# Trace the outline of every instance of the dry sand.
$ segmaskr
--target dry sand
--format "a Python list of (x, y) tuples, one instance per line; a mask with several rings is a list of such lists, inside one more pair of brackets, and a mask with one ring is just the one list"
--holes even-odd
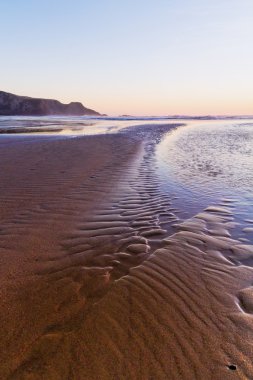
[(252, 268), (243, 264), (245, 260), (250, 260), (253, 254), (252, 247), (232, 239), (229, 232), (233, 226), (230, 207), (208, 208), (190, 220), (177, 224), (173, 235), (167, 233), (167, 227), (176, 220), (169, 198), (160, 192), (153, 157), (154, 147), (168, 127), (158, 127), (155, 132), (150, 128), (136, 128), (134, 132), (115, 135), (104, 135), (72, 139), (35, 140), (12, 138), (12, 144), (0, 143), (0, 212), (1, 216), (0, 233), (0, 290), (1, 294), (0, 315), (0, 379), (88, 380), (107, 379), (155, 380), (164, 379), (253, 379), (253, 323)]

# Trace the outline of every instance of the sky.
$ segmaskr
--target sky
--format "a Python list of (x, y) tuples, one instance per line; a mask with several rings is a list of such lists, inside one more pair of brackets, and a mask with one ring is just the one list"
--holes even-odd
[(253, 0), (88, 0), (0, 0), (0, 90), (28, 96), (60, 99), (64, 104), (73, 101), (80, 101), (86, 106), (110, 115), (163, 115), (186, 114), (192, 115), (221, 114), (236, 114), (253, 115)]

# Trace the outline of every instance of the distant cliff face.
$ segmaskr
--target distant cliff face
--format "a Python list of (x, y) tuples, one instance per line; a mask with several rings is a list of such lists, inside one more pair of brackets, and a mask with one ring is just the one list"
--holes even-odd
[(100, 115), (99, 113), (91, 109), (84, 107), (81, 103), (77, 102), (72, 102), (68, 104), (64, 104), (56, 100), (51, 99), (47, 99), (33, 98), (24, 96), (20, 96), (5, 92), (0, 91), (0, 115), (10, 116), (21, 115), (33, 116), (54, 115), (67, 115), (71, 116), (94, 115)]

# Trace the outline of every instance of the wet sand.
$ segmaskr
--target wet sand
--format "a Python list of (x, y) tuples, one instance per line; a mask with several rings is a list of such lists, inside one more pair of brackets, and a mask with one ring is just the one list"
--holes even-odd
[(1, 294), (0, 315), (0, 379), (137, 379), (253, 379), (252, 353), (253, 323), (253, 299), (252, 295), (253, 269), (245, 264), (253, 255), (252, 247), (231, 237), (233, 229), (233, 212), (228, 201), (220, 207), (211, 206), (184, 222), (179, 221), (169, 196), (161, 193), (154, 155), (155, 146), (172, 126), (148, 126), (117, 134), (92, 136), (69, 139), (30, 140), (13, 137), (10, 144), (0, 144), (0, 213), (1, 217), (0, 270), (0, 290)]

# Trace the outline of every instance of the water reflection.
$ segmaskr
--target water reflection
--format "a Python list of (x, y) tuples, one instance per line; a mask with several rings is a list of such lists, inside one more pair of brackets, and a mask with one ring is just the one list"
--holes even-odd
[(241, 230), (237, 232), (237, 236), (246, 241), (253, 241), (252, 226), (249, 221), (253, 219), (253, 196), (252, 192), (253, 184), (253, 120), (243, 121), (233, 121), (227, 122), (197, 123), (178, 128), (167, 135), (157, 149), (157, 157), (159, 164), (159, 174), (164, 190), (169, 192), (173, 191), (179, 196), (178, 207), (187, 210), (186, 216), (189, 217), (210, 204), (225, 204), (229, 202), (234, 209), (234, 217), (241, 225)]
[[(154, 117), (150, 118), (146, 117), (141, 118), (119, 117), (112, 118), (110, 117), (70, 117), (46, 116), (44, 117), (0, 117), (0, 135), (25, 134), (35, 134), (38, 136), (47, 134), (48, 135), (60, 135), (71, 136), (92, 135), (110, 133), (115, 133), (125, 128), (146, 124), (156, 124), (158, 125), (173, 122), (173, 119), (167, 119), (163, 117)], [(177, 124), (180, 120), (176, 120)]]

